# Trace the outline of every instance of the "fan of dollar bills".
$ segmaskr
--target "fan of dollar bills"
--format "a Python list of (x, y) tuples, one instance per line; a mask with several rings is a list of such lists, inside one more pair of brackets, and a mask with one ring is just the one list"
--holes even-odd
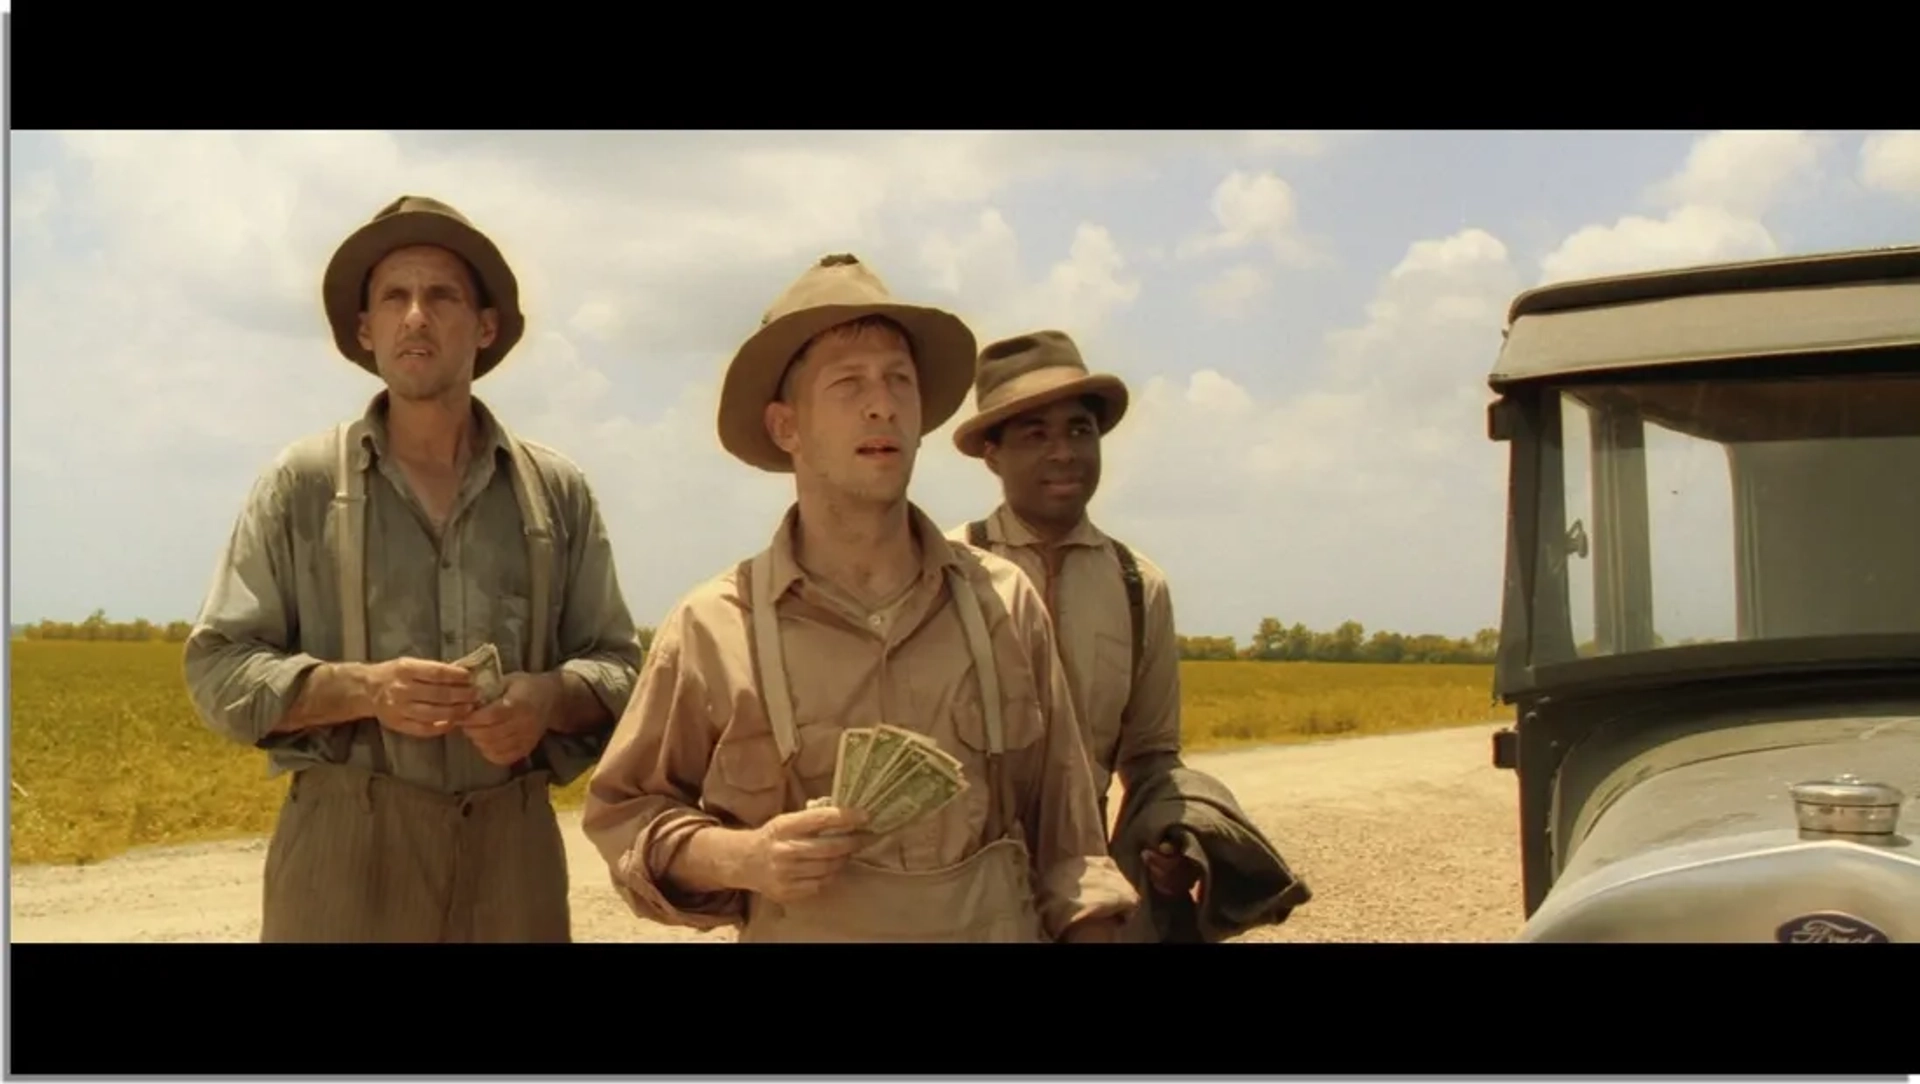
[(499, 697), (504, 690), (504, 675), (496, 645), (488, 643), (451, 664), (469, 670), (480, 695), (480, 703), (489, 703)]
[(840, 738), (831, 795), (811, 800), (809, 808), (827, 806), (863, 810), (869, 817), (863, 835), (884, 836), (933, 815), (956, 798), (967, 788), (962, 764), (925, 735), (886, 725), (847, 729)]

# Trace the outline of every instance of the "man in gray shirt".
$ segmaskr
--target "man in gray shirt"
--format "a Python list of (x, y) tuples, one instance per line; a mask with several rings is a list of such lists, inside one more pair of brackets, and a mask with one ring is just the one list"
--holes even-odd
[[(514, 437), (471, 392), (472, 382), (495, 368), (524, 332), (516, 278), (496, 247), (453, 209), (433, 199), (401, 196), (343, 243), (324, 275), (323, 299), (337, 349), (386, 383), (360, 419), (291, 444), (258, 478), (237, 521), (184, 654), (190, 698), (209, 727), (269, 753), (273, 773), (294, 773), (264, 864), (263, 941), (570, 941), (567, 863), (548, 788), (573, 781), (596, 761), (631, 693), (641, 654), (596, 501), (579, 467), (554, 450)], [(504, 680), (495, 690), (456, 660), (493, 644)]]

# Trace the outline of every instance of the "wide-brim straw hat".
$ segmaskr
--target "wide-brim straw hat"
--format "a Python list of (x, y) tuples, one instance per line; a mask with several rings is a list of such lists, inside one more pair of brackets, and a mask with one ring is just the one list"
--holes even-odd
[(422, 245), (438, 246), (459, 255), (474, 270), (483, 294), (483, 305), (497, 309), (499, 324), (493, 343), (477, 351), (473, 375), (476, 380), (497, 366), (522, 337), (526, 321), (519, 305), (518, 280), (495, 244), (452, 207), (432, 197), (404, 195), (385, 206), (338, 247), (323, 276), (323, 303), (337, 348), (348, 359), (378, 376), (375, 355), (359, 343), (359, 321), (369, 274), (378, 262), (397, 249)]
[(922, 401), (922, 436), (940, 427), (960, 409), (972, 381), (977, 340), (970, 328), (956, 315), (934, 307), (909, 304), (896, 300), (880, 278), (851, 254), (828, 255), (807, 270), (775, 300), (762, 317), (761, 327), (740, 347), (725, 373), (716, 423), (723, 448), (742, 461), (770, 472), (792, 472), (792, 458), (774, 442), (765, 424), (765, 407), (777, 398), (780, 383), (801, 349), (816, 336), (838, 325), (878, 315), (901, 325), (911, 343)]
[(1126, 412), (1130, 401), (1127, 386), (1115, 375), (1089, 372), (1076, 344), (1066, 333), (1056, 330), (1040, 330), (991, 343), (980, 353), (975, 387), (976, 413), (956, 428), (952, 439), (962, 454), (979, 459), (984, 453), (987, 433), (996, 426), (1025, 413), (1063, 400), (1092, 395), (1104, 401), (1105, 409), (1099, 412), (1100, 430), (1103, 436), (1117, 425)]

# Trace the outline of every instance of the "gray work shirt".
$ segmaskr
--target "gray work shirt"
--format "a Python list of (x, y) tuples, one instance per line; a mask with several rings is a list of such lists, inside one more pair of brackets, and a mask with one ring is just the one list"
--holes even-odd
[[(313, 668), (344, 653), (337, 570), (326, 522), (335, 491), (329, 430), (290, 445), (257, 479), (233, 530), (185, 652), (184, 667), (191, 700), (207, 725), (236, 741), (268, 750), (272, 775), (317, 762), (352, 763), (440, 792), (461, 793), (507, 782), (515, 770), (490, 764), (462, 733), (421, 739), (386, 730), (374, 720), (286, 735), (271, 734)], [(529, 554), (512, 486), (510, 449), (504, 429), (477, 398), (478, 444), (442, 538), (436, 539), (429, 518), (387, 450), (385, 391), (368, 405), (366, 438), (350, 455), (350, 465), (376, 467), (366, 475), (367, 656), (374, 662), (406, 656), (452, 662), (491, 640), (506, 672), (526, 669), (531, 603)], [(564, 786), (594, 765), (632, 692), (641, 655), (638, 635), (618, 584), (608, 534), (582, 470), (554, 450), (523, 440), (548, 493), (555, 538), (548, 621), (551, 659), (586, 682), (610, 712), (607, 727), (588, 735), (547, 734), (534, 756)]]

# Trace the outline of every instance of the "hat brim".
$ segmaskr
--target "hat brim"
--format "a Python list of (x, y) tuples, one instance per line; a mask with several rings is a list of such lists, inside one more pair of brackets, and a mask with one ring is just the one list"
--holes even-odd
[(1130, 401), (1128, 389), (1118, 377), (1106, 374), (1072, 375), (1070, 370), (1042, 369), (1019, 377), (1004, 386), (1008, 398), (968, 419), (956, 428), (953, 437), (956, 448), (967, 457), (980, 458), (984, 456), (987, 431), (1020, 415), (1065, 400), (1091, 395), (1099, 398), (1107, 405), (1100, 417), (1100, 431), (1103, 436), (1112, 431), (1126, 414)]
[(397, 249), (419, 245), (437, 246), (458, 254), (474, 268), (500, 319), (494, 342), (478, 351), (473, 368), (476, 380), (497, 366), (524, 335), (525, 320), (519, 306), (517, 279), (497, 247), (484, 234), (457, 220), (438, 213), (417, 211), (396, 214), (370, 223), (355, 231), (336, 251), (323, 277), (323, 302), (337, 349), (348, 359), (378, 376), (375, 355), (359, 343), (359, 323), (363, 288), (369, 273), (379, 261)]
[(921, 437), (939, 428), (961, 408), (972, 385), (977, 343), (974, 334), (959, 317), (937, 308), (892, 303), (825, 305), (790, 313), (761, 328), (738, 351), (728, 368), (721, 393), (717, 423), (722, 445), (732, 456), (769, 472), (792, 472), (792, 458), (772, 440), (765, 423), (765, 407), (777, 398), (780, 382), (796, 353), (811, 339), (834, 326), (873, 316), (885, 317), (903, 326), (912, 345), (922, 402)]

